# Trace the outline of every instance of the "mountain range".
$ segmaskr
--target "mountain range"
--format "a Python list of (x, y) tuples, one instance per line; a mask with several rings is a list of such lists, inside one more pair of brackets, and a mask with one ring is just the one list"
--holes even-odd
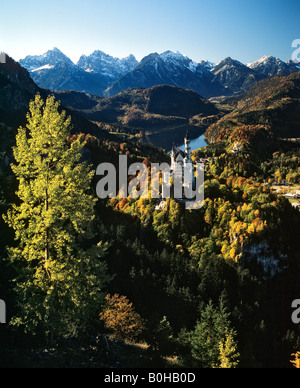
[[(128, 142), (131, 137), (139, 139), (141, 134), (143, 140), (167, 149), (173, 141), (180, 145), (188, 130), (192, 138), (200, 136), (211, 122), (209, 117), (214, 117), (214, 122), (220, 117), (221, 113), (216, 105), (207, 100), (194, 91), (167, 85), (160, 85), (145, 89), (141, 88), (131, 89), (112, 97), (104, 97), (73, 91), (66, 91), (54, 92), (48, 89), (37, 86), (31, 77), (29, 72), (7, 55), (6, 63), (0, 65), (0, 121), (15, 131), (18, 126), (26, 124), (26, 116), (30, 102), (38, 92), (44, 98), (53, 93), (61, 103), (61, 107), (71, 116), (75, 132), (82, 132), (110, 141), (122, 142), (124, 137)], [(39, 58), (39, 64), (35, 59), (30, 58), (32, 66), (40, 66), (49, 67), (45, 62), (50, 58)]]
[[(7, 55), (6, 56), (5, 63), (0, 63), (0, 125), (3, 124), (11, 128), (15, 132), (18, 127), (27, 124), (26, 115), (29, 109), (29, 102), (34, 99), (38, 92), (44, 99), (50, 94), (49, 90), (41, 88), (35, 84), (30, 75), (30, 73), (17, 62)], [(85, 118), (81, 114), (77, 114), (74, 110), (62, 105), (60, 109), (65, 110), (70, 117), (71, 115), (74, 132), (81, 132), (83, 128), (90, 134), (99, 138), (113, 139), (114, 136), (105, 131), (102, 131), (100, 127)]]
[(82, 55), (76, 64), (58, 49), (54, 48), (39, 56), (28, 56), (18, 62), (29, 71), (32, 78), (39, 87), (55, 91), (70, 90), (107, 97), (113, 96), (121, 92), (134, 88), (148, 88), (158, 85), (170, 85), (193, 90), (205, 98), (238, 96), (245, 92), (260, 80), (276, 75), (287, 75), (300, 71), (296, 64), (291, 61), (286, 62), (271, 56), (266, 56), (250, 64), (244, 64), (229, 57), (225, 59), (216, 65), (206, 60), (196, 62), (178, 52), (167, 51), (161, 54), (151, 53), (138, 62), (132, 54), (123, 59), (115, 58), (98, 50), (88, 56)]
[[(113, 133), (119, 130), (124, 134), (134, 135), (142, 132), (145, 140), (154, 140), (150, 137), (156, 133), (158, 137), (166, 140), (157, 139), (153, 143), (169, 147), (170, 137), (177, 138), (180, 143), (188, 130), (196, 137), (203, 132), (203, 128), (190, 122), (191, 118), (198, 115), (205, 117), (218, 115), (219, 111), (215, 105), (202, 97), (194, 91), (167, 85), (163, 85), (145, 89), (132, 89), (109, 98), (72, 91), (55, 92), (56, 99), (61, 101), (61, 108), (71, 116), (74, 132), (84, 132), (101, 139), (112, 141), (123, 142), (123, 135)], [(44, 99), (53, 91), (37, 86), (26, 69), (7, 55), (5, 63), (0, 65), (0, 123), (12, 128), (14, 133), (18, 126), (26, 124), (26, 115), (28, 111), (30, 102), (38, 92)], [(30, 58), (31, 66), (41, 65), (48, 68), (48, 64), (44, 63), (50, 58), (39, 58), (39, 64), (35, 58)], [(197, 124), (197, 116), (193, 121)]]
[(96, 51), (89, 56), (81, 56), (76, 66), (69, 58), (56, 48), (38, 56), (28, 56), (23, 60), (19, 61), (21, 65), (29, 71), (32, 78), (38, 86), (55, 91), (66, 90), (72, 90), (99, 95), (103, 95), (105, 90), (114, 82), (122, 76), (134, 69), (138, 62), (132, 55), (127, 58), (122, 59), (114, 58), (100, 51)]
[[(300, 86), (300, 72), (288, 75), (277, 75), (259, 80), (243, 94), (228, 98), (224, 103), (214, 103), (190, 89), (185, 89), (177, 86), (159, 85), (148, 88), (132, 88), (111, 97), (104, 97), (73, 91), (54, 92), (57, 99), (61, 101), (63, 107), (72, 118), (75, 132), (85, 131), (98, 138), (115, 140), (127, 137), (141, 138), (164, 148), (168, 148), (172, 142), (182, 140), (188, 130), (193, 138), (205, 132), (207, 141), (213, 143), (229, 139), (235, 142), (240, 138), (249, 139), (253, 135), (271, 133), (274, 138), (299, 138)], [(45, 98), (52, 91), (37, 86), (26, 69), (7, 55), (6, 62), (0, 65), (0, 110), (1, 122), (13, 128), (25, 124), (29, 103), (38, 92)], [(209, 72), (226, 83), (226, 79), (221, 76), (224, 67), (228, 70), (232, 65), (244, 69), (243, 65), (228, 59), (214, 68), (210, 63), (201, 63), (202, 67), (207, 69), (212, 68)], [(258, 62), (255, 67), (267, 62), (274, 71), (277, 65), (277, 72), (288, 71), (280, 62), (267, 58)], [(236, 85), (249, 82), (253, 71), (248, 65), (249, 73), (238, 73), (235, 80)], [(261, 143), (264, 147), (268, 141), (264, 139)], [(32, 58), (32, 66), (38, 65)], [(194, 62), (187, 62), (191, 68)], [(43, 67), (49, 67), (44, 61)]]

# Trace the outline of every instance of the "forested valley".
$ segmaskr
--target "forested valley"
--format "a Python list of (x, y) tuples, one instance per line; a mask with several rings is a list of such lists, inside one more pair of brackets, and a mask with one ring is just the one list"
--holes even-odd
[[(31, 94), (29, 107), (18, 129), (11, 119), (3, 116), (1, 127), (0, 204), (1, 213), (0, 270), (0, 298), (6, 302), (8, 324), (0, 326), (1, 364), (9, 366), (107, 367), (224, 368), (290, 368), (300, 352), (300, 328), (292, 320), (292, 302), (300, 297), (299, 273), (300, 269), (300, 212), (285, 195), (285, 186), (299, 192), (300, 181), (299, 162), (299, 142), (291, 139), (299, 129), (292, 118), (290, 135), (276, 131), (291, 101), (284, 98), (272, 106), (277, 113), (272, 124), (266, 110), (259, 115), (267, 120), (258, 120), (254, 113), (263, 110), (258, 104), (245, 114), (242, 102), (231, 101), (219, 108), (229, 113), (214, 120), (206, 133), (211, 142), (208, 146), (192, 153), (192, 161), (205, 160), (205, 201), (200, 209), (188, 210), (171, 196), (160, 208), (156, 199), (124, 198), (99, 199), (96, 195), (97, 177), (94, 170), (101, 163), (108, 162), (118, 166), (119, 155), (126, 155), (131, 163), (142, 162), (148, 167), (154, 162), (169, 162), (169, 155), (162, 149), (145, 142), (143, 136), (126, 136), (125, 131), (117, 135), (113, 124), (91, 125), (90, 130), (85, 130), (86, 119), (64, 110), (56, 98), (42, 91)], [(299, 80), (289, 77), (283, 82), (288, 94)]]

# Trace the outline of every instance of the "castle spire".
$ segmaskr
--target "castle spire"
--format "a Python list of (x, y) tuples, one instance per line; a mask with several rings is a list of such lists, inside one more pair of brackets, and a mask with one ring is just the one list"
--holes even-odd
[(184, 142), (185, 140), (185, 151), (186, 157), (188, 161), (191, 161), (191, 152), (190, 141), (188, 133), (188, 131), (186, 135)]
[(171, 168), (172, 170), (175, 166), (175, 162), (176, 164), (175, 159), (175, 151), (176, 149), (173, 141), (173, 145), (170, 156), (171, 156)]

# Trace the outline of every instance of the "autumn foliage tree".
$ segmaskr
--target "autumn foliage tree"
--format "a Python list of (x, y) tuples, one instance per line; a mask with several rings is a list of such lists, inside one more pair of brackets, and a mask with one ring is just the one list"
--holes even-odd
[(144, 328), (144, 322), (140, 315), (136, 312), (131, 302), (125, 296), (121, 296), (117, 294), (113, 295), (108, 294), (105, 299), (106, 299), (106, 305), (104, 309), (99, 316), (100, 320), (104, 323), (105, 327), (111, 332), (113, 337), (119, 339), (126, 340), (124, 339), (132, 340), (136, 339), (142, 332)]
[(295, 368), (300, 369), (300, 351), (296, 352), (298, 353), (292, 354), (293, 359), (291, 361), (292, 364)]
[(219, 365), (218, 367), (222, 369), (230, 369), (237, 368), (239, 361), (240, 354), (237, 351), (237, 345), (234, 339), (232, 334), (228, 334), (230, 335), (226, 335), (225, 339), (222, 339), (219, 344), (219, 352), (220, 350), (219, 359)]

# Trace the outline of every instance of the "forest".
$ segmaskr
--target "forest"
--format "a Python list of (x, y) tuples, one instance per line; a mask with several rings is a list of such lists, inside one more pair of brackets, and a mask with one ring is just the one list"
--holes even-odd
[[(1, 325), (0, 340), (1, 351), (0, 364), (8, 366), (64, 366), (67, 358), (70, 366), (111, 367), (120, 363), (125, 367), (206, 368), (291, 368), (298, 365), (300, 346), (300, 328), (292, 320), (292, 302), (300, 297), (299, 271), (300, 267), (299, 247), (300, 214), (285, 197), (275, 193), (270, 182), (277, 178), (300, 186), (299, 144), (274, 141), (266, 153), (255, 146), (272, 137), (268, 131), (259, 127), (240, 127), (225, 137), (219, 131), (216, 143), (192, 153), (192, 159), (206, 158), (205, 177), (205, 200), (201, 209), (189, 210), (172, 198), (168, 199), (162, 209), (157, 210), (155, 199), (116, 198), (101, 200), (96, 197), (95, 167), (103, 161), (117, 164), (119, 155), (127, 155), (131, 162), (141, 161), (145, 163), (169, 161), (169, 157), (162, 149), (142, 143), (142, 139), (117, 141), (101, 139), (87, 133), (72, 133), (72, 119), (62, 110), (53, 96), (44, 99), (39, 94), (31, 101), (26, 125), (16, 132), (3, 123), (1, 127), (0, 204), (1, 215), (0, 268), (0, 298), (6, 302), (9, 325)], [(231, 152), (237, 139), (243, 142), (242, 152)], [(107, 354), (105, 340), (108, 334), (111, 352)]]

